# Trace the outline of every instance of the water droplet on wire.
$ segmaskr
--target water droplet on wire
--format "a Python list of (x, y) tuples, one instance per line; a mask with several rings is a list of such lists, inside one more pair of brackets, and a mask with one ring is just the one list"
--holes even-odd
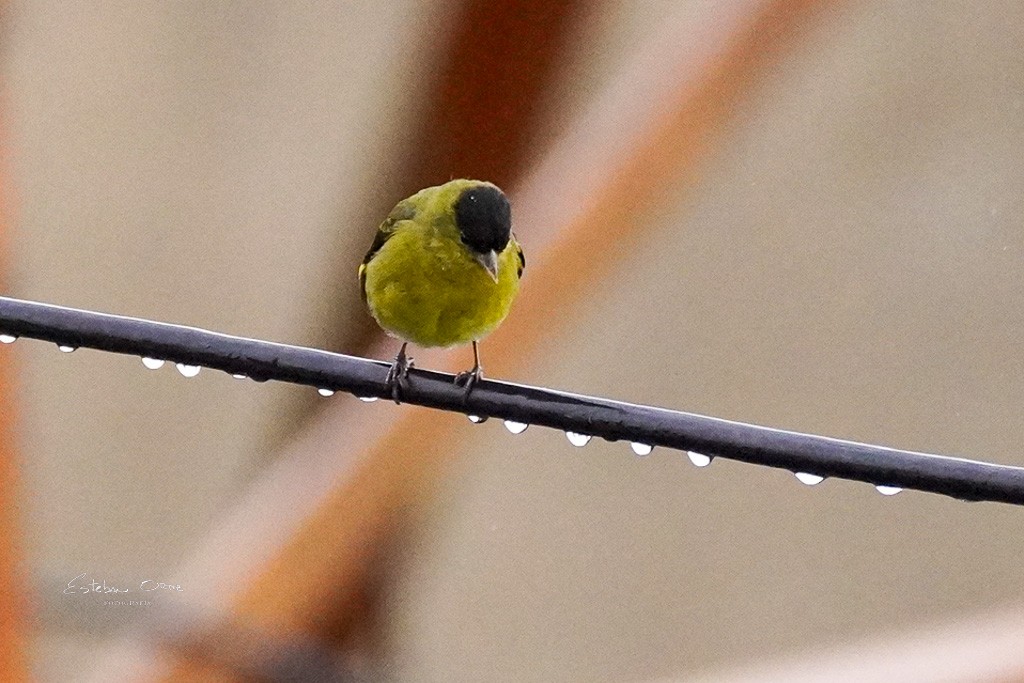
[(357, 398), (361, 401), (369, 403), (370, 402), (374, 402), (378, 400), (378, 397), (372, 396), (360, 396)]
[(825, 479), (822, 476), (804, 472), (796, 472), (795, 475), (798, 480), (802, 483), (809, 486), (813, 486), (820, 483)]
[(631, 442), (630, 446), (634, 453), (638, 456), (648, 456), (654, 448), (650, 445), (638, 442)]
[(197, 376), (202, 368), (197, 365), (190, 365), (182, 363), (176, 363), (176, 367), (183, 376), (189, 378)]
[(504, 425), (509, 432), (515, 435), (523, 433), (530, 426), (526, 423), (518, 422), (511, 420), (505, 420)]
[(711, 464), (711, 457), (694, 451), (687, 451), (687, 455), (690, 461), (697, 467), (705, 467)]
[(165, 360), (147, 357), (143, 357), (142, 360), (143, 365), (148, 369), (153, 370), (159, 369), (161, 367), (165, 364)]
[(70, 353), (75, 351), (77, 347), (65, 345), (59, 345), (58, 348), (60, 352), (66, 353)]
[(903, 489), (899, 487), (884, 485), (877, 485), (876, 490), (883, 495), (887, 496), (891, 496), (900, 493)]
[(336, 393), (332, 390), (325, 388), (320, 388), (317, 390), (320, 395), (324, 397), (329, 397)]
[(582, 447), (587, 445), (593, 436), (567, 431), (566, 436), (571, 444), (577, 447)]
[(485, 416), (467, 415), (468, 419), (475, 424), (479, 424), (485, 422), (488, 418)]
[(17, 340), (17, 336), (6, 334), (0, 334), (0, 343), (9, 344), (13, 343)]

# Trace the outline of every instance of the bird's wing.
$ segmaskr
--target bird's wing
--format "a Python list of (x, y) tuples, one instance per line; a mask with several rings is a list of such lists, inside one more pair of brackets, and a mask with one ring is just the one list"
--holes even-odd
[(513, 234), (512, 239), (515, 245), (517, 253), (519, 264), (517, 273), (517, 277), (521, 279), (521, 277), (526, 265), (526, 261), (523, 249)]
[(415, 205), (409, 198), (398, 203), (379, 227), (372, 244), (359, 267), (358, 273), (361, 293), (364, 303), (366, 302), (366, 296), (365, 283), (366, 277), (365, 273), (367, 265), (394, 233), (397, 225), (400, 221), (413, 219), (417, 211)]

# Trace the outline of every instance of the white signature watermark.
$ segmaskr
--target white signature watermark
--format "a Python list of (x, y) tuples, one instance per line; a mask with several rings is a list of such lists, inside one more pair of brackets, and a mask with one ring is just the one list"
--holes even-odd
[(89, 577), (87, 573), (83, 572), (69, 581), (62, 592), (66, 595), (96, 593), (107, 594), (146, 593), (162, 592), (160, 593), (172, 592), (181, 593), (185, 590), (181, 585), (146, 579), (141, 581), (136, 588), (119, 587), (108, 583), (104, 580), (98, 581)]
[(152, 601), (144, 600), (105, 600), (102, 606), (115, 607), (132, 607), (136, 606), (147, 607), (152, 606)]

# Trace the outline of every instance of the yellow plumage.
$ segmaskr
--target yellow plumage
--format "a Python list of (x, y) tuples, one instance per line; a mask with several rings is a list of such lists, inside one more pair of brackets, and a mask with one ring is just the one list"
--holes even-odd
[(525, 261), (521, 249), (510, 230), (510, 214), (505, 196), (491, 183), (461, 179), (425, 189), (399, 203), (381, 225), (359, 273), (364, 298), (372, 316), (391, 335), (423, 347), (447, 347), (481, 340), (505, 319), (516, 296)]

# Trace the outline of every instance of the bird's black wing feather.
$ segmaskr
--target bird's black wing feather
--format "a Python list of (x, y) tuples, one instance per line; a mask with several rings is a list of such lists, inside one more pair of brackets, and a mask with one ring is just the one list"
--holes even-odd
[(414, 218), (416, 211), (412, 201), (404, 200), (398, 203), (379, 227), (372, 243), (359, 268), (360, 289), (363, 301), (366, 302), (365, 275), (367, 265), (384, 245), (394, 232), (396, 224), (401, 221)]
[[(521, 277), (526, 265), (526, 261), (524, 253), (522, 248), (516, 239), (515, 243), (519, 262), (517, 277), (521, 278)], [(515, 240), (515, 237), (513, 233), (513, 240)]]

